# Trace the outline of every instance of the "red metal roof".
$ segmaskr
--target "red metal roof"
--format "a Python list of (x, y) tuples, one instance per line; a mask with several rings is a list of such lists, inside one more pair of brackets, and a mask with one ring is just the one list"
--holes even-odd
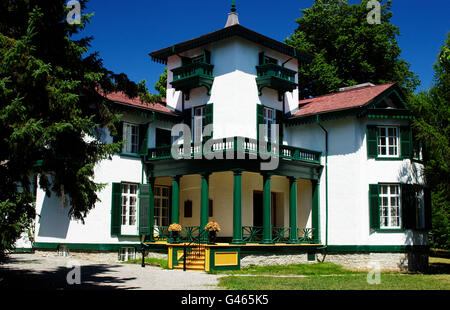
[(299, 110), (291, 118), (302, 117), (317, 114), (342, 110), (359, 107), (361, 107), (369, 103), (370, 101), (396, 84), (397, 83), (388, 83), (390, 84), (385, 84), (373, 86), (369, 86), (348, 90), (312, 98), (301, 100), (299, 102)]
[(137, 97), (133, 98), (129, 98), (125, 93), (121, 92), (115, 92), (106, 95), (106, 98), (112, 101), (145, 109), (152, 111), (164, 113), (172, 115), (179, 115), (165, 105), (165, 98), (163, 98), (162, 103), (155, 103), (147, 104), (143, 102)]

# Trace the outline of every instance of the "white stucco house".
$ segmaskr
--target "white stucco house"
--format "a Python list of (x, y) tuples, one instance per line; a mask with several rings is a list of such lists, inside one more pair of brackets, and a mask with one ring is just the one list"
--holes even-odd
[[(400, 89), (396, 84), (375, 85), (366, 83), (314, 98), (299, 100), (297, 73), (299, 62), (311, 61), (310, 55), (241, 26), (234, 6), (223, 29), (150, 53), (152, 60), (168, 66), (167, 95), (165, 102), (147, 105), (118, 93), (108, 95), (122, 115), (121, 136), (112, 138), (107, 131), (101, 139), (109, 143), (117, 139), (125, 141), (122, 152), (97, 165), (94, 180), (107, 186), (98, 194), (101, 201), (87, 216), (84, 223), (68, 219), (68, 210), (55, 195), (48, 197), (42, 189), (37, 188), (34, 249), (59, 252), (112, 253), (121, 259), (133, 257), (144, 247), (150, 252), (168, 255), (170, 268), (210, 269), (231, 269), (254, 263), (306, 262), (318, 259), (363, 268), (373, 261), (388, 269), (418, 268), (427, 261), (427, 231), (430, 226), (429, 194), (421, 175), (421, 151), (414, 141), (410, 126), (411, 118)], [(211, 221), (217, 222), (221, 229), (214, 244), (201, 242), (204, 226)], [(183, 227), (177, 239), (171, 236), (167, 226), (176, 222)], [(171, 133), (176, 124), (188, 124), (191, 133), (181, 132)], [(187, 254), (182, 249), (189, 243)]]

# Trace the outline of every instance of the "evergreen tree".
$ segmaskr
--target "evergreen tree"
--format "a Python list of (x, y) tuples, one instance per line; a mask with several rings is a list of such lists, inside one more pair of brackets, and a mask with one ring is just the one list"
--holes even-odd
[(399, 35), (399, 28), (389, 23), (392, 16), (391, 7), (391, 0), (381, 6), (380, 15), (381, 24), (370, 24), (367, 19), (371, 10), (366, 7), (369, 0), (362, 0), (360, 4), (349, 5), (346, 0), (316, 0), (312, 7), (302, 10), (303, 16), (296, 20), (298, 28), (285, 42), (290, 45), (315, 56), (311, 63), (300, 63), (298, 75), (299, 79), (299, 92), (302, 99), (338, 91), (339, 87), (350, 86), (366, 82), (377, 84), (392, 82), (398, 82), (406, 93), (412, 93), (419, 84), (418, 77), (409, 70), (409, 64), (400, 58), (401, 51), (395, 38)]
[(446, 41), (440, 52), (438, 59), (434, 66), (435, 74), (433, 87), (430, 90), (421, 92), (416, 95), (412, 95), (408, 101), (409, 106), (415, 116), (413, 124), (417, 137), (423, 144), (426, 154), (424, 158), (426, 182), (432, 191), (432, 219), (434, 242), (433, 246), (443, 248), (450, 249), (450, 140), (450, 129), (449, 125), (450, 115), (450, 33), (448, 33)]
[[(3, 0), (0, 4), (0, 209), (0, 254), (12, 247), (16, 239), (32, 222), (35, 216), (34, 199), (35, 177), (39, 174), (39, 185), (50, 195), (54, 193), (61, 198), (61, 203), (68, 206), (68, 216), (82, 220), (98, 200), (97, 193), (104, 185), (93, 182), (94, 166), (120, 149), (120, 145), (102, 143), (101, 136), (104, 127), (115, 135), (119, 117), (110, 111), (110, 103), (102, 95), (115, 91), (123, 91), (131, 97), (137, 96), (146, 97), (145, 90), (129, 80), (125, 74), (115, 74), (104, 67), (97, 53), (84, 56), (88, 51), (92, 37), (73, 40), (73, 35), (82, 31), (93, 15), (82, 15), (80, 23), (69, 24), (66, 19), (70, 9), (66, 7), (65, 0), (42, 1), (20, 0)], [(86, 9), (86, 0), (80, 0), (81, 13)]]

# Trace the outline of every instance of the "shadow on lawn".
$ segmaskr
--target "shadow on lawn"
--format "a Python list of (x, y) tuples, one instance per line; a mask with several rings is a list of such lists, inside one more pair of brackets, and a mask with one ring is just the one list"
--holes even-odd
[(120, 285), (136, 278), (124, 278), (107, 275), (101, 275), (107, 272), (109, 273), (114, 272), (115, 266), (111, 265), (95, 264), (97, 265), (82, 265), (80, 270), (81, 278), (81, 284), (77, 284), (69, 285), (66, 280), (67, 274), (74, 269), (61, 266), (56, 269), (47, 271), (41, 271), (29, 269), (14, 268), (14, 266), (0, 266), (0, 289), (51, 290), (100, 290), (123, 289), (135, 289), (135, 287), (127, 287)]
[(427, 271), (426, 274), (450, 274), (450, 264), (442, 263), (430, 263)]

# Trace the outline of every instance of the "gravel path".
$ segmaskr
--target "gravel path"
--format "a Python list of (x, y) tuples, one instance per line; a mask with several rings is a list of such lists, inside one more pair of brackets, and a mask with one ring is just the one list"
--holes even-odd
[[(124, 264), (101, 264), (85, 260), (75, 259), (70, 257), (44, 256), (36, 254), (11, 254), (8, 262), (0, 266), (0, 288), (25, 289), (121, 289), (148, 290), (208, 290), (217, 289), (219, 275), (211, 275), (204, 272), (171, 270), (164, 270), (157, 267), (147, 266), (143, 269), (140, 265)], [(77, 281), (74, 265), (79, 265), (80, 284), (68, 284), (67, 280), (68, 274), (73, 283)]]

